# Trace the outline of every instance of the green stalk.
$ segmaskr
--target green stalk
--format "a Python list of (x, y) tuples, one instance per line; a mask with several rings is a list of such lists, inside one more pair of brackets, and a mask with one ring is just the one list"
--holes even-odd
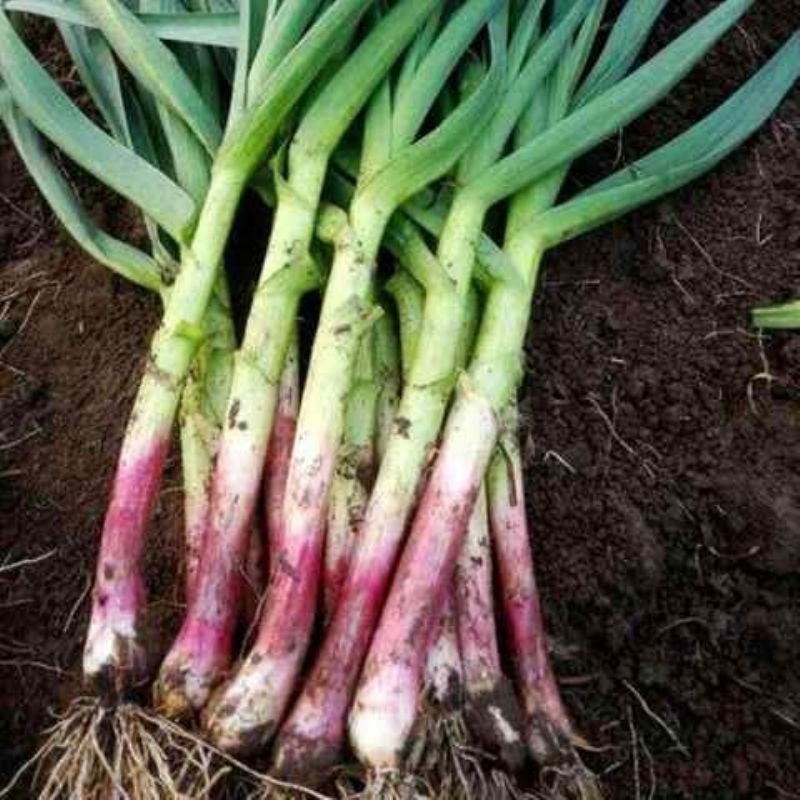
[(398, 269), (385, 287), (394, 300), (398, 313), (403, 370), (403, 383), (408, 383), (408, 373), (418, 348), (418, 343), (422, 325), (424, 302), (424, 289), (407, 270)]
[(375, 323), (374, 337), (375, 379), (379, 388), (376, 413), (376, 433), (375, 440), (376, 464), (380, 463), (384, 456), (396, 413), (402, 382), (400, 366), (401, 360), (401, 347), (394, 319), (389, 314), (385, 314)]
[(322, 581), (324, 614), (329, 618), (335, 609), (372, 485), (376, 466), (375, 440), (376, 436), (376, 420), (379, 391), (374, 360), (375, 335), (374, 326), (362, 339), (347, 400), (342, 436), (337, 455), (335, 473), (332, 481), (325, 537), (325, 551)]

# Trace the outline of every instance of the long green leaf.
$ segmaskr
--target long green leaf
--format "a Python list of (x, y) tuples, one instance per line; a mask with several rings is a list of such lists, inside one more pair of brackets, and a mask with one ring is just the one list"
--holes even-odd
[(396, 97), (403, 97), (409, 85), (413, 80), (421, 60), (429, 50), (434, 41), (441, 24), (444, 8), (439, 13), (431, 15), (425, 26), (409, 48), (404, 58), (394, 85), (394, 93)]
[(628, 0), (615, 23), (603, 49), (589, 74), (583, 82), (575, 96), (574, 103), (579, 106), (598, 96), (619, 81), (628, 71), (646, 42), (652, 28), (668, 0)]
[(269, 77), (298, 41), (318, 10), (322, 0), (284, 0), (274, 17), (268, 24), (264, 26), (260, 44), (254, 56), (247, 79), (247, 105), (250, 98), (256, 96)]
[(486, 118), (497, 105), (505, 76), (505, 42), (500, 42), (502, 22), (493, 19), (489, 26), (493, 49), (491, 66), (476, 89), (469, 95), (433, 130), (417, 141), (402, 147), (384, 167), (359, 188), (360, 202), (391, 213), (404, 202), (449, 171), (463, 154), (475, 135), (479, 133)]
[(37, 128), (78, 164), (147, 213), (178, 241), (187, 241), (194, 225), (196, 209), (191, 197), (162, 173), (97, 127), (73, 104), (22, 43), (4, 11), (0, 7), (0, 72), (15, 102)]
[(531, 0), (525, 3), (518, 18), (513, 19), (511, 28), (513, 33), (509, 46), (508, 63), (508, 70), (509, 78), (513, 80), (518, 74), (529, 54), (530, 49), (536, 41), (541, 29), (541, 17), (544, 4), (544, 0)]
[(308, 153), (329, 153), (341, 138), (384, 76), (434, 9), (442, 4), (442, 0), (400, 0), (391, 11), (381, 18), (322, 91), (303, 117), (293, 141), (292, 152), (298, 146), (303, 157)]
[(408, 83), (403, 94), (395, 97), (392, 139), (394, 148), (399, 148), (410, 143), (415, 137), (443, 86), (473, 40), (481, 29), (504, 5), (503, 0), (468, 0), (444, 27), (419, 65), (413, 80)]
[(505, 93), (499, 107), (489, 123), (467, 152), (459, 165), (458, 180), (464, 184), (496, 161), (501, 155), (519, 120), (541, 83), (549, 74), (595, 0), (578, 0), (570, 11), (543, 37)]
[(780, 99), (800, 76), (800, 33), (795, 33), (764, 66), (713, 112), (668, 143), (589, 188), (578, 196), (583, 196), (615, 188), (675, 167), (701, 157), (711, 149), (729, 151), (760, 125), (772, 112)]
[[(184, 121), (168, 107), (159, 102), (157, 108), (162, 129), (171, 154), (172, 161), (178, 182), (195, 200), (200, 207), (204, 199), (210, 182), (210, 158)], [(173, 12), (176, 5), (175, 0), (140, 0), (140, 10), (161, 13), (168, 11)], [(175, 54), (182, 68), (187, 71), (199, 66), (196, 62), (194, 53), (188, 45), (177, 46)]]
[(795, 34), (762, 69), (716, 110), (676, 139), (589, 189), (568, 202), (530, 221), (551, 245), (574, 237), (616, 218), (685, 184), (712, 168), (762, 125), (800, 77), (800, 34)]
[(0, 84), (0, 115), (18, 152), (31, 176), (56, 216), (75, 241), (95, 259), (127, 279), (149, 290), (158, 291), (162, 288), (158, 266), (153, 259), (138, 249), (105, 233), (95, 225), (49, 155), (39, 134), (12, 103), (10, 95)]
[(713, 45), (745, 12), (754, 0), (726, 0), (636, 71), (599, 97), (573, 113), (486, 171), (469, 189), (488, 206), (515, 193), (560, 165), (570, 161), (585, 153), (599, 142), (638, 116), (660, 99), (692, 68)]
[(247, 104), (248, 78), (251, 64), (259, 45), (263, 32), (264, 25), (267, 21), (268, 0), (241, 0), (239, 10), (239, 22), (237, 36), (237, 51), (234, 72), (228, 123), (228, 129), (245, 109)]
[[(137, 14), (138, 19), (159, 38), (235, 49), (238, 44), (239, 14), (233, 10), (223, 12), (211, 12), (156, 14)], [(8, 11), (27, 12), (71, 24), (96, 29), (97, 23), (91, 14), (82, 7), (83, 0), (6, 0), (5, 7)]]
[[(159, 166), (149, 135), (145, 136), (137, 126), (139, 119), (131, 101), (131, 87), (124, 88), (113, 53), (99, 31), (58, 21), (57, 25), (83, 83), (115, 139), (146, 159), (155, 166)], [(168, 256), (163, 246), (157, 224), (144, 213), (145, 226), (156, 258), (167, 264)]]
[(101, 34), (86, 28), (58, 22), (57, 26), (78, 72), (82, 83), (112, 134), (118, 140), (130, 146), (130, 136), (127, 124), (122, 89), (116, 64), (112, 53)]
[(138, 81), (166, 106), (184, 121), (210, 154), (214, 153), (221, 139), (221, 129), (214, 113), (206, 104), (198, 90), (183, 70), (174, 54), (120, 0), (83, 0), (116, 54)]
[(217, 158), (219, 168), (229, 169), (248, 176), (256, 169), (288, 113), (324, 67), (343, 31), (351, 30), (374, 0), (335, 0), (281, 63), (267, 81), (257, 97), (248, 103), (248, 107), (228, 130)]

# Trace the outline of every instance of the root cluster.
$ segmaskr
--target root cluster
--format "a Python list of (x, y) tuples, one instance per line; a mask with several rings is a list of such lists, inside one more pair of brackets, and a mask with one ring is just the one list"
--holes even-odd
[(46, 731), (44, 744), (18, 772), (0, 796), (4, 795), (21, 782), (26, 773), (33, 772), (32, 781), (40, 800), (161, 800), (165, 798), (207, 800), (219, 796), (218, 789), (233, 769), (201, 740), (182, 728), (131, 703), (108, 707), (95, 698), (80, 698)]

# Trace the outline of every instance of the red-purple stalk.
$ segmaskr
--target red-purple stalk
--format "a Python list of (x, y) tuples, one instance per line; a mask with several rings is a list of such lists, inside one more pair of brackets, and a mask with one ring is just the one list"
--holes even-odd
[[(203, 541), (203, 550), (194, 594), (178, 636), (162, 666), (155, 692), (158, 706), (169, 716), (179, 717), (200, 709), (205, 705), (214, 686), (223, 676), (233, 657), (233, 641), (242, 601), (245, 595), (248, 554), (252, 541), (253, 519), (260, 493), (261, 476), (266, 464), (268, 439), (250, 435), (246, 426), (240, 427), (236, 397), (229, 404), (225, 430), (221, 438), (211, 493), (211, 512), (209, 526)], [(274, 398), (276, 408), (283, 392), (296, 394), (296, 362), (288, 353), (281, 381)], [(256, 480), (239, 478), (242, 474), (258, 476)], [(238, 380), (243, 381), (253, 370), (248, 370), (244, 378), (237, 372)], [(237, 392), (236, 375), (231, 392)], [(274, 399), (270, 396), (262, 401), (267, 405)]]
[(270, 554), (279, 552), (283, 533), (283, 506), (291, 454), (294, 441), (300, 397), (299, 374), (295, 341), (290, 351), (282, 377), (275, 418), (268, 447), (264, 477), (264, 521), (266, 526), (267, 550), (268, 559)]
[(425, 679), (426, 695), (436, 708), (445, 713), (454, 711), (460, 708), (463, 700), (463, 665), (458, 636), (457, 617), (454, 592), (450, 590), (446, 596), (443, 610), (438, 623), (434, 629), (432, 639), (425, 662)]
[(84, 671), (88, 679), (104, 694), (114, 696), (145, 683), (149, 677), (148, 655), (143, 648), (138, 629), (146, 600), (146, 593), (140, 565), (144, 542), (143, 532), (146, 528), (159, 487), (170, 442), (168, 436), (143, 437), (129, 434), (126, 438), (113, 483), (111, 502), (105, 519), (92, 599), (91, 619), (84, 654)]
[(492, 449), (498, 423), (491, 407), (463, 384), (448, 422), (437, 459), (425, 489), (366, 660), (351, 712), (349, 726), (351, 744), (363, 763), (374, 768), (400, 768), (415, 720), (422, 683), (427, 646), (455, 569), (455, 564)]
[(513, 687), (502, 671), (495, 618), (492, 571), (492, 549), (490, 543), (485, 489), (482, 487), (470, 519), (465, 539), (457, 562), (455, 585), (458, 637), (463, 664), (466, 720), (475, 738), (492, 753), (498, 754), (503, 763), (512, 770), (520, 769), (526, 757), (522, 715)]
[(535, 571), (525, 503), (522, 464), (516, 430), (516, 419), (502, 436), (501, 445), (493, 459), (487, 479), (491, 535), (497, 567), (504, 625), (513, 667), (516, 686), (525, 712), (528, 747), (540, 763), (547, 763), (570, 747), (575, 738), (573, 727), (562, 701), (549, 656)]

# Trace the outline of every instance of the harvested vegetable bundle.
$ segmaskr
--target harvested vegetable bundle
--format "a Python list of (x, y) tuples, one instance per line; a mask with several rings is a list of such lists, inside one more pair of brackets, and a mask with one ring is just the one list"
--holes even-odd
[[(201, 760), (217, 746), (238, 755), (262, 757), (273, 739), (272, 769), (307, 784), (326, 779), (347, 755), (347, 732), (373, 794), (411, 787), (453, 796), (496, 796), (514, 786), (497, 767), (515, 771), (530, 756), (555, 775), (554, 794), (598, 795), (597, 783), (578, 755), (582, 741), (564, 707), (548, 656), (525, 511), (515, 396), (539, 268), (546, 251), (681, 186), (714, 166), (767, 118), (800, 74), (800, 39), (796, 36), (729, 100), (683, 135), (586, 190), (560, 200), (571, 163), (661, 100), (741, 17), (753, 0), (725, 0), (637, 69), (632, 69), (666, 0), (628, 0), (601, 41), (606, 4), (600, 0), (398, 0), (380, 5), (367, 0), (198, 0), (190, 13), (178, 0), (85, 0), (80, 4), (40, 0), (9, 0), (0, 10), (0, 109), (41, 188), (69, 230), (94, 257), (164, 297), (164, 311), (125, 438), (102, 539), (83, 671), (104, 694), (123, 699), (152, 679), (155, 656), (141, 626), (146, 602), (140, 560), (176, 417), (180, 418), (186, 507), (186, 615), (154, 686), (158, 709), (188, 725), (199, 718), (213, 745), (191, 751)], [(152, 246), (149, 256), (93, 228), (42, 150), (35, 130), (142, 210)], [(254, 187), (274, 212), (247, 224), (271, 228), (241, 345), (235, 346), (221, 264), (242, 192)], [(36, 11), (57, 17), (83, 81), (112, 136), (108, 136), (64, 96), (25, 48), (3, 8)], [(324, 298), (306, 369), (301, 368), (298, 313), (304, 295), (320, 290)], [(266, 562), (270, 573), (264, 597), (245, 600), (248, 566)], [(249, 604), (255, 636), (237, 663), (237, 624)], [(79, 793), (104, 792), (88, 767)], [(258, 553), (260, 516), (264, 516), (268, 555)], [(175, 765), (147, 761), (145, 771), (172, 773)], [(792, 307), (757, 317), (788, 320)]]
[[(283, 550), (277, 556), (283, 568), (272, 571), (257, 641), (243, 664), (213, 700), (204, 720), (212, 740), (228, 751), (247, 752), (262, 748), (275, 732), (291, 696), (311, 632), (317, 601), (325, 514), (344, 418), (344, 409), (360, 338), (370, 320), (373, 271), (378, 250), (391, 214), (407, 200), (449, 169), (469, 141), (469, 134), (491, 106), (495, 78), (491, 75), (433, 131), (414, 141), (448, 74), (441, 66), (455, 66), (463, 50), (498, 4), (492, 0), (466, 2), (432, 46), (435, 71), (422, 64), (406, 89), (417, 101), (397, 106), (390, 142), (385, 138), (384, 118), (371, 108), (367, 118), (360, 174), (348, 212), (333, 235), (335, 250), (302, 399), (285, 496)], [(383, 95), (379, 91), (373, 103), (380, 104)], [(335, 78), (332, 90), (340, 91)]]

